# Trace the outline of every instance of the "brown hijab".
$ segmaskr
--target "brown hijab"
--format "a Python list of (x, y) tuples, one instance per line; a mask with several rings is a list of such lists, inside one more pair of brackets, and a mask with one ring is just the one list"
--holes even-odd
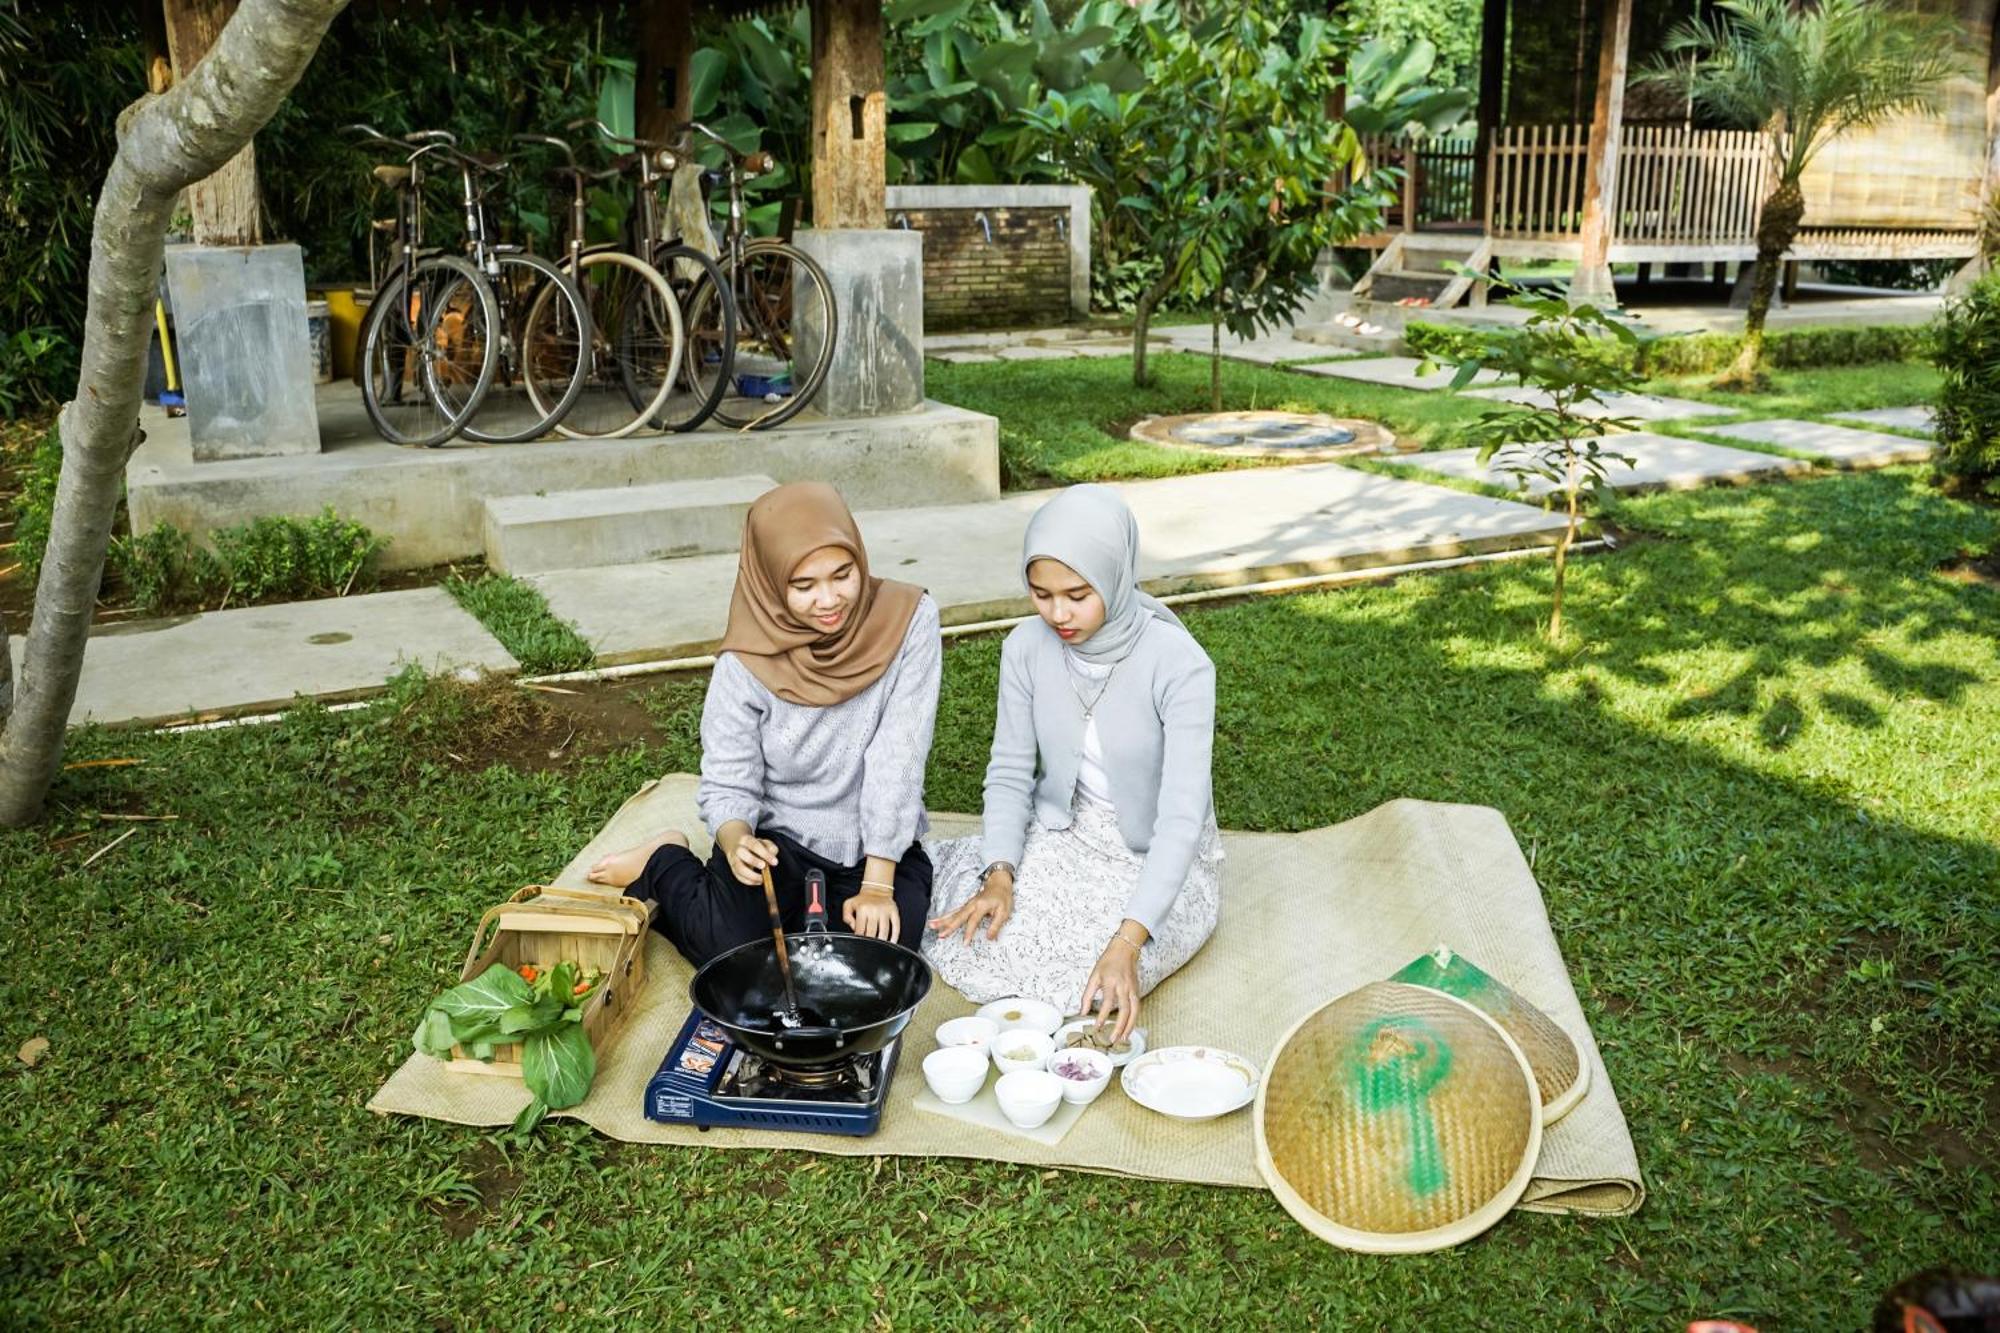
[[(759, 498), (748, 511), (727, 628), (718, 651), (734, 652), (758, 680), (780, 698), (796, 704), (826, 707), (855, 696), (877, 680), (897, 657), (923, 590), (915, 585), (871, 577), (860, 533), (846, 504), (834, 487), (816, 481), (782, 484)], [(853, 555), (861, 578), (861, 593), (839, 630), (829, 635), (791, 615), (785, 589), (797, 566), (814, 551), (830, 545)]]

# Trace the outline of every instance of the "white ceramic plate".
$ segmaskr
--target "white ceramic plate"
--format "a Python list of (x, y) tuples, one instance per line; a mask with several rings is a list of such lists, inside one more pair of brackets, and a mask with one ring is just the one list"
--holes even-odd
[(1171, 1117), (1193, 1121), (1211, 1119), (1240, 1109), (1254, 1100), (1261, 1077), (1257, 1066), (1237, 1055), (1212, 1048), (1185, 1046), (1158, 1049), (1132, 1060), (1122, 1071), (1120, 1083), (1129, 1097), (1142, 1106)]
[(1018, 1028), (1029, 1028), (1046, 1034), (1052, 1033), (1061, 1025), (1062, 1015), (1054, 1006), (1032, 998), (1014, 997), (988, 1003), (977, 1010), (977, 1016), (994, 1021), (1001, 1032)]
[[(1122, 1068), (1146, 1052), (1146, 1028), (1135, 1028), (1127, 1040), (1127, 1050), (1122, 1053), (1103, 1052), (1110, 1057), (1114, 1069)], [(1068, 1047), (1069, 1038), (1073, 1034), (1089, 1030), (1097, 1026), (1094, 1018), (1084, 1018), (1065, 1023), (1054, 1032), (1055, 1047), (1057, 1054)], [(1084, 1049), (1100, 1049), (1093, 1044), (1087, 1043)]]

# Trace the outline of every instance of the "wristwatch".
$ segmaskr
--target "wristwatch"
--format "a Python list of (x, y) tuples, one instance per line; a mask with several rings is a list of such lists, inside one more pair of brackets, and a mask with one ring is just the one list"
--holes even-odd
[(1002, 860), (996, 860), (988, 865), (980, 872), (979, 883), (982, 888), (993, 873), (998, 870), (1005, 870), (1012, 876), (1016, 874), (1016, 868), (1012, 863)]

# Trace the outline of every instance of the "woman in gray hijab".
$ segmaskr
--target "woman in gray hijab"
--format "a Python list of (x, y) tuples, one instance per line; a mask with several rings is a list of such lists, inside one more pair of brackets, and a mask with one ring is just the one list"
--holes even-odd
[(923, 951), (947, 982), (976, 1002), (1025, 995), (1110, 1022), (1119, 1041), (1130, 1035), (1142, 996), (1191, 958), (1215, 928), (1221, 855), (1210, 799), (1215, 675), (1210, 659), (1170, 610), (1137, 588), (1138, 534), (1135, 518), (1115, 490), (1083, 484), (1066, 490), (1033, 515), (1024, 540), (1021, 569), (1038, 616), (1013, 629), (1003, 645), (996, 731), (985, 781), (983, 834), (935, 846), (934, 918)]

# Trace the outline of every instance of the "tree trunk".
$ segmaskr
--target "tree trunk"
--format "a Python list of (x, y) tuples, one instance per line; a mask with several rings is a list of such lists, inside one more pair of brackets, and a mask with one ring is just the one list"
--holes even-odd
[(1220, 339), (1222, 322), (1220, 308), (1221, 298), (1219, 285), (1212, 301), (1211, 322), (1211, 395), (1211, 412), (1221, 412), (1222, 406)]
[(1552, 614), (1547, 637), (1551, 643), (1560, 643), (1563, 632), (1563, 604), (1565, 585), (1567, 553), (1574, 540), (1578, 524), (1579, 485), (1580, 481), (1578, 463), (1572, 457), (1567, 468), (1566, 506), (1567, 524), (1557, 544), (1554, 555), (1554, 582), (1552, 602)]
[(244, 0), (207, 56), (164, 95), (147, 95), (119, 116), (119, 146), (95, 208), (85, 331), (76, 399), (65, 405), (58, 422), (63, 454), (48, 542), (11, 713), (0, 736), (0, 824), (20, 825), (34, 818), (59, 765), (124, 468), (139, 439), (138, 415), (167, 222), (178, 191), (210, 176), (249, 142), (298, 80), (345, 0)]
[(1175, 285), (1174, 275), (1170, 273), (1165, 275), (1141, 296), (1135, 307), (1134, 342), (1133, 346), (1134, 386), (1144, 388), (1150, 384), (1147, 366), (1147, 340), (1150, 318), (1158, 303), (1166, 298)]
[(1781, 183), (1761, 208), (1757, 229), (1758, 249), (1750, 302), (1746, 315), (1744, 339), (1738, 358), (1716, 387), (1754, 388), (1763, 382), (1761, 359), (1765, 327), (1782, 268), (1782, 257), (1793, 244), (1804, 214), (1804, 199), (1796, 181)]

